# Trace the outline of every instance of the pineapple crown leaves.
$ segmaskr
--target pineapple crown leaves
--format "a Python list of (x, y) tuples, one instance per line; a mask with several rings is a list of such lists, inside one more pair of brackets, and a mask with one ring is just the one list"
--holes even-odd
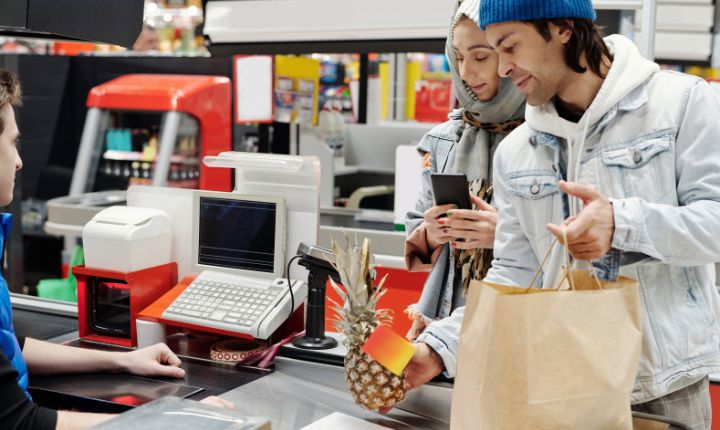
[(346, 293), (345, 302), (352, 307), (359, 307), (366, 308), (370, 299), (378, 289), (373, 285), (370, 270), (370, 261), (369, 240), (365, 238), (361, 247), (351, 244), (346, 234), (346, 247), (341, 247), (332, 237), (331, 242), (332, 250), (335, 257), (334, 267), (340, 276), (342, 286), (345, 288)]
[(381, 288), (387, 276), (387, 274), (378, 285), (378, 289), (369, 299), (366, 306), (351, 306), (349, 300), (351, 300), (343, 288), (343, 286), (336, 283), (331, 279), (331, 285), (341, 299), (343, 305), (330, 298), (328, 299), (334, 307), (332, 308), (336, 315), (334, 322), (336, 329), (350, 338), (358, 339), (362, 344), (378, 325), (391, 325), (393, 318), (392, 310), (388, 309), (376, 309), (378, 300), (388, 291)]
[(379, 324), (390, 324), (392, 320), (392, 312), (387, 309), (376, 310), (379, 299), (387, 292), (383, 288), (387, 275), (375, 287), (372, 281), (370, 261), (369, 239), (365, 239), (361, 247), (351, 244), (346, 234), (346, 246), (342, 247), (332, 238), (331, 243), (335, 261), (333, 265), (341, 277), (341, 286), (331, 279), (331, 285), (342, 301), (342, 305), (334, 300), (329, 299), (334, 306), (333, 310), (337, 315), (335, 322), (336, 328), (350, 338), (356, 339), (363, 342)]
[(373, 285), (370, 270), (370, 242), (366, 237), (361, 246), (357, 246), (357, 235), (353, 244), (344, 232), (346, 246), (342, 247), (332, 237), (331, 242), (332, 250), (335, 257), (335, 262), (333, 265), (340, 275), (340, 281), (348, 293), (353, 303), (361, 304), (365, 304), (376, 289)]

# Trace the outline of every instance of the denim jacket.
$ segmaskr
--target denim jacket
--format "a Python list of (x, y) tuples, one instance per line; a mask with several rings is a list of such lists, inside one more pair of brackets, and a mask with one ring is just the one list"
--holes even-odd
[(417, 147), (419, 151), (429, 154), (428, 165), (423, 167), (421, 188), (416, 202), (415, 209), (407, 213), (405, 222), (408, 239), (406, 246), (406, 263), (410, 271), (423, 270), (431, 270), (424, 285), (423, 293), (418, 303), (412, 306), (415, 310), (430, 319), (443, 318), (450, 315), (451, 310), (465, 302), (458, 290), (461, 286), (455, 275), (454, 265), (449, 244), (444, 244), (429, 255), (429, 249), (418, 250), (425, 247), (415, 242), (425, 243), (425, 232), (419, 230), (424, 219), (424, 212), (435, 204), (431, 184), (431, 174), (448, 172), (453, 164), (456, 143), (462, 123), (461, 110), (456, 110), (449, 116), (449, 120), (435, 127), (423, 137)]
[[(545, 224), (563, 222), (573, 205), (559, 191), (558, 180), (563, 178), (593, 185), (613, 202), (615, 228), (610, 254), (592, 263), (608, 279), (619, 273), (639, 280), (643, 321), (643, 348), (631, 402), (636, 404), (658, 398), (689, 385), (708, 374), (720, 371), (720, 297), (716, 288), (713, 262), (720, 261), (720, 157), (717, 144), (720, 137), (720, 102), (705, 80), (662, 70), (643, 59), (628, 39), (613, 35), (605, 40), (615, 56), (609, 75), (578, 127), (562, 123), (552, 105), (528, 107), (526, 124), (516, 130), (502, 142), (494, 157), (495, 204), (499, 212), (495, 244), (495, 259), (487, 281), (512, 285), (527, 285), (553, 239)], [(454, 375), (459, 333), (464, 308), (459, 308), (447, 319), (431, 324), (420, 338), (440, 354), (450, 375)], [(556, 276), (545, 273), (536, 288), (553, 283)], [(578, 169), (570, 167), (573, 150)]]

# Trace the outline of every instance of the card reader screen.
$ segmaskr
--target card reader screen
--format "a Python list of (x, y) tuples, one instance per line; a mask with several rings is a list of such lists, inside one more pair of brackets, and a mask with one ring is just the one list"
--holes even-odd
[(272, 273), (274, 268), (274, 254), (276, 235), (276, 203), (201, 197), (199, 204), (199, 235), (198, 264), (219, 267)]

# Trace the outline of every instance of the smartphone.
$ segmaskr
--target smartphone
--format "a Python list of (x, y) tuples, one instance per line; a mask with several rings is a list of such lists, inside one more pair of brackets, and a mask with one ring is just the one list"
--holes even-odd
[(455, 204), (460, 209), (472, 209), (471, 202), (469, 195), (467, 175), (461, 174), (448, 174), (432, 173), (431, 180), (435, 201), (438, 206), (449, 204)]

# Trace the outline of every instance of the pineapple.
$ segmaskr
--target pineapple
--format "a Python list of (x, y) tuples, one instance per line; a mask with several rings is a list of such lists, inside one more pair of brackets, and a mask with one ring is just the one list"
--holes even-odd
[(335, 322), (336, 329), (345, 335), (345, 345), (348, 351), (344, 359), (346, 383), (356, 403), (367, 409), (373, 410), (393, 406), (404, 399), (406, 395), (406, 373), (399, 377), (366, 354), (361, 349), (372, 332), (380, 325), (390, 323), (392, 319), (390, 311), (386, 309), (376, 310), (377, 302), (386, 290), (381, 289), (385, 279), (384, 277), (377, 287), (373, 285), (370, 264), (369, 240), (365, 238), (361, 248), (350, 244), (346, 236), (347, 246), (343, 249), (332, 239), (332, 250), (335, 256), (335, 267), (340, 275), (342, 286), (331, 280), (331, 284), (343, 301), (342, 305), (333, 301), (334, 309), (338, 316)]

